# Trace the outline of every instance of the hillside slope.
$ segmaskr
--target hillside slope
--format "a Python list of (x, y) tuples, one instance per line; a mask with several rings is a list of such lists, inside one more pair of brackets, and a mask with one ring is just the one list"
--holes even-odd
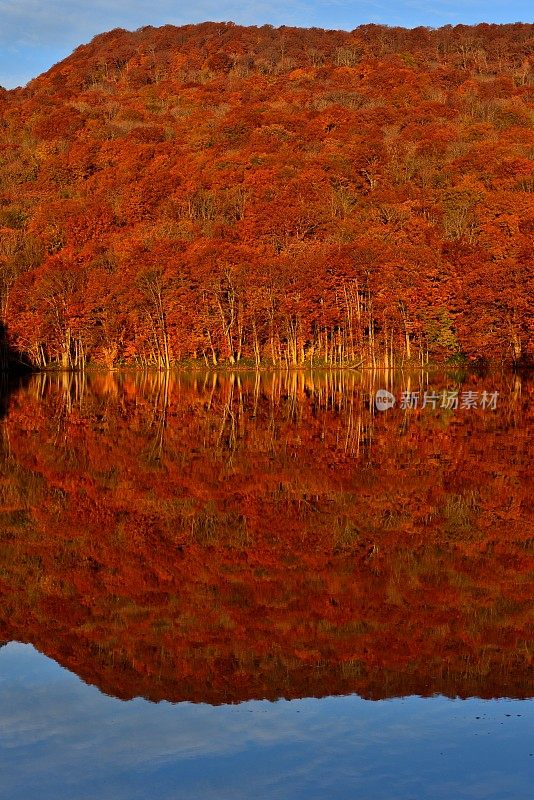
[(193, 359), (204, 365), (243, 362), (296, 365), (303, 363), (386, 365), (431, 359), (488, 358), (518, 363), (534, 356), (534, 131), (534, 26), (525, 24), (407, 30), (370, 25), (348, 32), (206, 23), (194, 26), (116, 30), (99, 36), (23, 89), (0, 93), (0, 308), (10, 347), (36, 366), (133, 363), (165, 366)]

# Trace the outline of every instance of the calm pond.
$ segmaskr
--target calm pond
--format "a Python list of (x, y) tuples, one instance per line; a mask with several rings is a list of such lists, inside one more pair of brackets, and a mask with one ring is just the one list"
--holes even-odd
[(249, 798), (287, 800), (531, 800), (534, 794), (534, 383), (517, 375), (333, 373), (165, 375), (127, 372), (89, 375), (39, 375), (3, 390), (0, 413), (0, 797), (12, 800), (244, 800)]

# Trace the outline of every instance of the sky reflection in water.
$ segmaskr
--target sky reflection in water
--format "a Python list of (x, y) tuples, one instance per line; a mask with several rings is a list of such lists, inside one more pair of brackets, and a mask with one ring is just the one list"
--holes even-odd
[(489, 701), (415, 697), (369, 702), (356, 696), (271, 702), (255, 701), (229, 706), (212, 707), (204, 704), (151, 703), (141, 699), (125, 702), (103, 695), (26, 644), (10, 643), (0, 651), (1, 764), (0, 797), (11, 798), (134, 800), (141, 798), (278, 798), (365, 798), (410, 800), (464, 798), (531, 800), (534, 772), (534, 705), (532, 701)]
[[(260, 798), (283, 800), (531, 800), (534, 781), (534, 706), (532, 672), (532, 476), (533, 386), (517, 376), (422, 375), (378, 382), (370, 375), (157, 376), (151, 375), (39, 376), (0, 401), (3, 424), (0, 440), (0, 728), (0, 798), (7, 800), (180, 800)], [(499, 391), (497, 409), (394, 409), (377, 413), (372, 400), (377, 388), (405, 391)]]

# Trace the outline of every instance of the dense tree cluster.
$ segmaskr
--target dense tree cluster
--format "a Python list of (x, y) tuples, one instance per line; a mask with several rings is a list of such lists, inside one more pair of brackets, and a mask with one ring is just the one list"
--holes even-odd
[(91, 363), (112, 367), (126, 363), (166, 367), (189, 361), (210, 366), (222, 363), (383, 365), (459, 357), (521, 362), (534, 356), (534, 130), (534, 26), (524, 24), (408, 30), (369, 25), (347, 32), (208, 23), (194, 26), (115, 30), (100, 36), (21, 90), (0, 91), (0, 311), (13, 347), (36, 366), (82, 368)]
[(534, 512), (531, 465), (534, 386), (516, 376), (501, 379), (470, 376), (463, 384), (450, 377), (435, 387), (500, 391), (497, 409), (374, 412), (369, 403), (373, 372), (291, 372), (228, 376), (138, 372), (34, 377), (29, 387), (13, 397), (0, 442), (0, 641), (26, 641), (108, 693), (124, 697), (213, 702), (355, 692), (368, 697), (442, 692), (450, 696), (531, 696), (532, 690)]

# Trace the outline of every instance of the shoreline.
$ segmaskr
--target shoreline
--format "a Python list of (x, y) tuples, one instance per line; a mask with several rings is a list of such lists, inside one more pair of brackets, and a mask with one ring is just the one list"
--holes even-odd
[(288, 367), (278, 366), (231, 365), (225, 364), (209, 367), (204, 365), (178, 364), (163, 368), (153, 365), (144, 366), (124, 365), (109, 368), (101, 365), (88, 366), (82, 369), (56, 367), (40, 368), (25, 366), (3, 369), (0, 374), (9, 377), (20, 377), (38, 375), (105, 375), (110, 374), (145, 373), (165, 375), (180, 374), (211, 375), (251, 374), (255, 375), (266, 374), (312, 374), (343, 373), (355, 375), (376, 374), (453, 373), (463, 373), (481, 376), (498, 373), (530, 374), (534, 373), (534, 364), (519, 365), (488, 362), (481, 366), (470, 364), (450, 364), (435, 362), (423, 365), (410, 364), (396, 367), (370, 366), (351, 367), (346, 365), (336, 366), (325, 365), (313, 366), (308, 364)]

